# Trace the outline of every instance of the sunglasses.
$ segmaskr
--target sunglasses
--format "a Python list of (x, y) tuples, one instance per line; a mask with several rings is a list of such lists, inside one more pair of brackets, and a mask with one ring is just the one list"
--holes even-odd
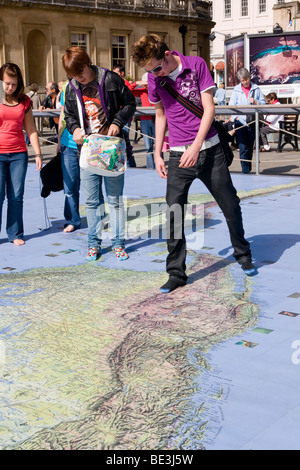
[(163, 57), (162, 62), (160, 65), (159, 65), (153, 68), (152, 70), (146, 72), (151, 73), (157, 73), (161, 71), (163, 67), (163, 62), (165, 60)]

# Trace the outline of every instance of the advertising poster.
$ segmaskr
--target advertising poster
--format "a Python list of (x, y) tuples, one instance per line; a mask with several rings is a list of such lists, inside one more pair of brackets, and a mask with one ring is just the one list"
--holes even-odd
[(249, 36), (249, 48), (250, 66), (251, 80), (258, 85), (279, 85), (300, 83), (300, 34), (275, 35), (256, 37)]
[(239, 37), (232, 40), (227, 40), (225, 43), (226, 68), (226, 87), (232, 87), (236, 86), (239, 82), (236, 75), (238, 70), (242, 67), (244, 67), (244, 37)]

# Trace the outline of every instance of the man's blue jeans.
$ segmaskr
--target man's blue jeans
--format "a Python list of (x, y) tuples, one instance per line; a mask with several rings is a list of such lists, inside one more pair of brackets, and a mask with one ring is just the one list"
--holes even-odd
[(146, 151), (146, 158), (147, 168), (151, 168), (153, 169), (155, 168), (153, 152), (153, 147), (155, 136), (155, 123), (151, 120), (146, 119), (148, 120), (141, 119), (140, 123), (144, 141), (144, 143)]
[(81, 227), (81, 221), (79, 211), (79, 201), (80, 179), (80, 172), (77, 148), (75, 149), (61, 145), (61, 161), (65, 196), (64, 215), (66, 221), (66, 225), (73, 225), (76, 230)]
[(8, 239), (11, 243), (16, 239), (23, 239), (24, 232), (23, 221), (23, 201), (25, 182), (28, 164), (28, 156), (27, 152), (22, 152), (20, 153), (0, 154), (0, 229), (1, 231), (2, 219), (2, 209), (6, 194), (7, 196), (7, 217), (6, 228)]
[[(203, 182), (214, 198), (222, 211), (228, 226), (231, 242), (234, 249), (233, 255), (240, 264), (247, 260), (251, 260), (251, 254), (249, 242), (244, 238), (244, 232), (240, 202), (232, 182), (225, 157), (220, 143), (208, 149), (201, 151), (197, 162), (195, 166), (187, 168), (179, 168), (180, 159), (183, 153), (170, 151), (168, 170), (166, 202), (168, 206), (167, 215), (167, 227), (169, 227), (169, 232), (167, 238), (168, 249), (167, 266), (167, 271), (169, 275), (174, 276), (186, 281), (186, 241), (184, 231), (184, 221), (185, 207), (188, 202), (188, 191), (193, 181), (198, 178)], [(181, 208), (179, 215), (175, 216), (174, 211), (177, 206)]]
[(123, 198), (124, 178), (124, 174), (113, 177), (100, 176), (89, 171), (81, 168), (80, 173), (82, 187), (85, 194), (86, 211), (88, 228), (88, 248), (100, 248), (102, 240), (101, 236), (102, 232), (103, 219), (105, 215), (104, 200), (102, 189), (102, 185), (103, 179), (108, 202), (110, 214), (110, 222), (112, 235), (111, 242), (113, 248), (125, 247), (125, 214)]

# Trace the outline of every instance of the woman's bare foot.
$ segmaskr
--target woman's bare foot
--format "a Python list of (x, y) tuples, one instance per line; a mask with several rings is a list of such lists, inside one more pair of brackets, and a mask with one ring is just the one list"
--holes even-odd
[(72, 225), (68, 225), (64, 228), (64, 232), (69, 233), (74, 231), (75, 229), (76, 228)]
[(13, 240), (13, 243), (18, 246), (24, 245), (25, 243), (25, 241), (21, 239), (17, 239)]

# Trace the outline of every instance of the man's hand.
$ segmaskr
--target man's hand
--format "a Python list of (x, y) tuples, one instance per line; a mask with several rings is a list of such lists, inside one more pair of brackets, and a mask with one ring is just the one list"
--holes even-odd
[(107, 136), (115, 136), (119, 134), (120, 133), (120, 129), (119, 126), (115, 125), (116, 124), (111, 124), (108, 130)]
[(193, 146), (191, 146), (187, 149), (186, 149), (184, 153), (182, 154), (179, 165), (179, 168), (186, 168), (191, 167), (195, 165), (198, 159), (199, 155), (199, 150), (194, 150)]
[(73, 133), (73, 138), (74, 142), (78, 145), (82, 145), (83, 143), (83, 136), (80, 128), (76, 128)]
[(163, 159), (161, 156), (157, 156), (159, 157), (155, 157), (155, 162), (156, 170), (161, 178), (167, 179), (167, 171), (164, 160)]

